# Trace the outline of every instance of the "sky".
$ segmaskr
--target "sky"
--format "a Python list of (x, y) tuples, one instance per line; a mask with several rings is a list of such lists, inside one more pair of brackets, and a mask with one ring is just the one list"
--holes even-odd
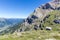
[(42, 4), (46, 3), (52, 0), (0, 0), (0, 18), (26, 18), (38, 7)]

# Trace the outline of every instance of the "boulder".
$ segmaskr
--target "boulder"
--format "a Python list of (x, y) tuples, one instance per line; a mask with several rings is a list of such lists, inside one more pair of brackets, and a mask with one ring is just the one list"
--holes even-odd
[(60, 24), (60, 20), (54, 20), (53, 22), (57, 24)]
[(27, 21), (30, 25), (33, 21), (33, 19), (31, 18), (27, 18)]
[(60, 7), (58, 7), (57, 10), (60, 10)]
[(46, 27), (46, 30), (52, 30), (52, 28), (50, 27)]
[(38, 30), (39, 25), (38, 27), (38, 25), (34, 25), (34, 30)]
[(32, 14), (31, 18), (35, 19), (39, 18), (37, 16), (33, 15)]

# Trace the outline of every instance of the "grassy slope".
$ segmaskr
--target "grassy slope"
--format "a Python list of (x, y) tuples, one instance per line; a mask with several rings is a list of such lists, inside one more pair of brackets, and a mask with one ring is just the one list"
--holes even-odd
[[(60, 31), (60, 24), (56, 24), (53, 22), (56, 18), (57, 20), (59, 16), (60, 18), (60, 11), (56, 10), (54, 11), (49, 13), (50, 17), (45, 20), (45, 23), (43, 23), (44, 26), (47, 27), (45, 26), (52, 27), (53, 30), (56, 31)], [(55, 17), (56, 16), (58, 17)]]
[[(58, 18), (55, 18), (55, 15), (60, 16), (60, 11), (54, 10), (56, 11), (50, 12), (50, 16), (51, 15), (48, 19), (47, 17), (47, 21), (46, 19), (44, 24), (43, 22), (45, 28), (47, 26), (52, 27), (52, 30), (51, 31), (41, 30), (34, 31), (33, 29), (33, 31), (29, 31), (18, 33), (11, 34), (2, 36), (0, 36), (0, 40), (49, 40), (47, 39), (54, 40), (60, 40), (60, 24), (55, 24), (53, 21), (53, 20)], [(49, 21), (51, 22), (48, 22)], [(51, 25), (52, 24), (54, 25)]]
[(54, 39), (59, 40), (60, 40), (60, 32), (54, 31), (46, 31), (44, 30), (40, 31), (42, 30), (39, 30), (35, 31), (30, 31), (24, 32), (17, 34), (17, 33), (9, 35), (0, 36), (0, 40), (42, 40), (51, 39), (56, 40)]

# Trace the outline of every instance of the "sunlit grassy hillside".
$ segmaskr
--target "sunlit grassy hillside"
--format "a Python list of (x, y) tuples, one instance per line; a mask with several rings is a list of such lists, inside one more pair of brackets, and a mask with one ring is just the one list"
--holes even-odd
[(0, 40), (60, 40), (60, 32), (54, 31), (48, 31), (44, 30), (40, 31), (42, 30), (39, 30), (35, 31), (30, 31), (18, 33), (11, 34), (2, 36), (0, 36)]
[[(51, 15), (47, 18), (46, 19), (43, 24), (45, 28), (46, 27), (51, 27), (52, 29), (52, 30), (56, 31), (60, 31), (60, 23), (59, 23), (56, 22), (55, 24), (54, 20), (59, 20), (60, 20), (60, 11), (56, 10), (55, 10), (51, 12), (47, 15)], [(58, 21), (58, 22), (59, 22), (60, 21)]]
[[(51, 15), (45, 19), (43, 23), (42, 23), (44, 27), (43, 26), (43, 30), (37, 29), (39, 30), (31, 30), (23, 32), (13, 32), (15, 33), (11, 34), (6, 35), (8, 34), (1, 36), (0, 35), (0, 40), (60, 40), (60, 24), (59, 23), (55, 23), (52, 21), (56, 20), (60, 20), (59, 17), (60, 19), (60, 11), (54, 10), (54, 11), (49, 13), (48, 15)], [(51, 27), (53, 29), (49, 30), (46, 30), (46, 27)], [(32, 25), (31, 27), (33, 27)], [(21, 27), (22, 27), (22, 26), (21, 25)]]

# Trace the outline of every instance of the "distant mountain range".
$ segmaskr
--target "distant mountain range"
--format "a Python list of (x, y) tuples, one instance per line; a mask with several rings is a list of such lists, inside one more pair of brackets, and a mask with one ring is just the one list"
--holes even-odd
[(15, 18), (17, 19), (13, 18), (9, 19), (4, 18), (0, 18), (0, 27), (5, 27), (7, 25), (14, 25), (18, 23), (20, 23), (24, 20), (22, 19), (21, 19)]
[[(14, 18), (6, 19), (8, 18), (0, 18), (0, 33), (2, 33), (2, 32), (10, 29), (11, 28), (16, 26), (14, 25), (22, 24), (20, 23), (24, 22), (24, 19)], [(9, 28), (9, 29), (8, 29), (8, 28)]]

